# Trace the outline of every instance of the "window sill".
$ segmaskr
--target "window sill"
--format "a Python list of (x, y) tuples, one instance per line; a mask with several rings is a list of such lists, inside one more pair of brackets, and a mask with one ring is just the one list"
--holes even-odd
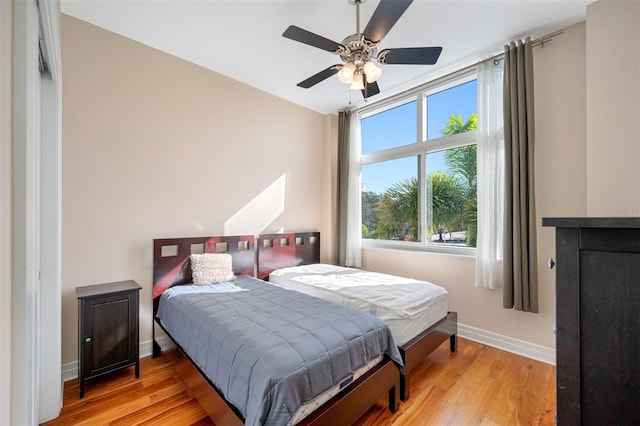
[(427, 245), (422, 243), (415, 242), (366, 239), (362, 239), (362, 249), (380, 249), (431, 253), (476, 258), (476, 248), (474, 247), (457, 246), (452, 244), (450, 245), (446, 243), (440, 244), (431, 244)]

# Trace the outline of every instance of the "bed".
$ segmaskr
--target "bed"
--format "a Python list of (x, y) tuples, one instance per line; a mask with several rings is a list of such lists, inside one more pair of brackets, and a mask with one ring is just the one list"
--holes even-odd
[[(153, 318), (178, 347), (169, 356), (215, 424), (344, 424), (353, 422), (382, 396), (388, 394), (390, 410), (397, 410), (399, 391), (399, 371), (402, 365), (402, 359), (387, 325), (376, 317), (298, 292), (287, 291), (253, 277), (257, 270), (255, 237), (250, 236), (154, 239)], [(191, 285), (201, 279), (198, 266), (202, 258), (228, 261), (228, 271), (233, 271), (232, 278), (225, 271), (216, 284)], [(161, 353), (153, 327), (154, 357)]]
[(441, 344), (449, 338), (451, 352), (457, 351), (457, 313), (448, 311), (446, 290), (431, 283), (390, 275), (319, 263), (319, 233), (294, 233), (290, 234), (271, 234), (261, 235), (258, 250), (258, 275), (281, 287), (309, 294), (356, 309), (371, 313), (383, 319), (389, 326), (399, 347), (405, 366), (405, 373), (401, 378), (400, 397), (405, 402), (409, 397), (409, 373)]

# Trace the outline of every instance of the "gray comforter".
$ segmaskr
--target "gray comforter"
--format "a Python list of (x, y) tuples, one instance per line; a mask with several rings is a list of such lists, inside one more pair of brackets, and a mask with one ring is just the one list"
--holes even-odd
[(226, 290), (217, 284), (209, 286), (184, 286), (170, 289), (161, 296), (158, 315), (163, 326), (175, 340), (233, 405), (243, 414), (247, 425), (284, 425), (289, 423), (300, 406), (335, 385), (349, 382), (353, 372), (368, 361), (381, 354), (388, 354), (398, 365), (403, 363), (386, 323), (370, 314), (353, 310), (304, 294), (279, 288), (248, 276), (241, 276), (233, 283), (243, 291)]

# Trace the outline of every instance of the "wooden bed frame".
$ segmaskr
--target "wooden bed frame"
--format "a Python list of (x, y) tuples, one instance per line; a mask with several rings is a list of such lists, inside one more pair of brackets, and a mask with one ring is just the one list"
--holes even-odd
[[(320, 232), (308, 232), (306, 233), (272, 234), (260, 234), (257, 246), (257, 277), (268, 280), (269, 273), (276, 269), (287, 267), (316, 263), (320, 263)], [(449, 338), (451, 352), (457, 352), (457, 312), (451, 312), (408, 342), (399, 347), (404, 363), (405, 373), (401, 374), (400, 395), (402, 401), (407, 401), (410, 396), (410, 385), (409, 380), (410, 372), (438, 347)]]
[[(154, 259), (153, 274), (153, 357), (160, 356), (161, 348), (156, 340), (155, 324), (161, 325), (156, 319), (160, 296), (164, 291), (173, 286), (191, 283), (191, 269), (188, 260), (191, 253), (228, 253), (232, 255), (234, 275), (244, 274), (256, 276), (258, 267), (256, 242), (260, 238), (252, 236), (214, 236), (210, 237), (154, 239), (153, 244)], [(357, 380), (342, 389), (339, 393), (301, 421), (300, 425), (323, 425), (350, 424), (358, 419), (386, 393), (388, 394), (389, 408), (392, 412), (398, 411), (400, 388), (398, 368), (386, 355), (384, 360)], [(163, 328), (168, 337), (175, 343), (177, 348), (167, 353), (176, 369), (215, 424), (224, 425), (242, 425), (244, 420), (238, 410), (225, 399), (223, 395)]]

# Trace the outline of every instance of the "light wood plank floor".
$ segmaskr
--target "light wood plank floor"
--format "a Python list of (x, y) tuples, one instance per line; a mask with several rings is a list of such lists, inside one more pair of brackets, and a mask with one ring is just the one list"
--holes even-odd
[[(555, 425), (555, 370), (553, 366), (515, 355), (460, 338), (457, 354), (450, 354), (447, 341), (425, 360), (413, 373), (410, 402), (403, 403), (394, 415), (386, 409), (386, 401), (381, 400), (358, 421), (357, 425), (539, 425)], [(167, 358), (163, 356), (156, 359), (146, 358), (141, 359), (140, 379), (135, 380), (133, 368), (114, 374), (103, 380), (85, 386), (85, 397), (79, 400), (77, 380), (65, 383), (63, 408), (60, 416), (46, 425), (212, 425), (201, 406), (192, 396)]]

